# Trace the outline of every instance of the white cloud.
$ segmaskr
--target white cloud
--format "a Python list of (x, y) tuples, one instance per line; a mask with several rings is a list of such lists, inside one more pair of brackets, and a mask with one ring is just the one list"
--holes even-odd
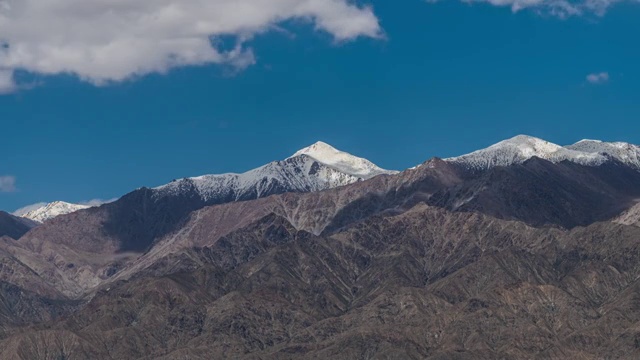
[[(380, 37), (382, 31), (371, 7), (357, 5), (351, 0), (42, 0), (0, 0), (0, 88), (6, 92), (16, 88), (11, 75), (18, 69), (46, 75), (61, 74), (73, 74), (88, 82), (98, 85), (121, 81), (133, 77), (155, 72), (163, 73), (174, 67), (211, 64), (222, 64), (243, 68), (254, 64), (255, 57), (248, 43), (255, 35), (273, 28), (284, 21), (295, 19), (310, 23), (318, 30), (329, 33), (338, 41), (345, 41), (361, 37)], [(221, 36), (231, 36), (236, 39), (235, 47), (225, 50), (215, 45)]]
[(586, 76), (586, 79), (589, 83), (594, 84), (602, 84), (607, 82), (611, 79), (608, 72), (602, 72), (600, 73), (593, 73)]
[(118, 200), (118, 198), (115, 198), (107, 200), (99, 199), (94, 199), (86, 201), (79, 202), (78, 204), (80, 205), (84, 205), (94, 207), (113, 202), (117, 200)]
[[(578, 16), (590, 14), (594, 14), (598, 16), (603, 16), (610, 7), (621, 2), (639, 2), (640, 0), (462, 0), (463, 2), (474, 3), (488, 3), (495, 6), (504, 7), (510, 7), (513, 12), (516, 12), (527, 9), (533, 10), (541, 13), (548, 14), (562, 18), (567, 18), (573, 16)], [(429, 2), (433, 2), (433, 0), (426, 0)]]
[(47, 205), (47, 203), (43, 202), (42, 202), (23, 207), (13, 212), (13, 215), (18, 216), (22, 216), (32, 211), (40, 208)]
[(0, 95), (12, 92), (15, 90), (15, 85), (13, 79), (13, 74), (11, 70), (1, 69), (0, 70)]

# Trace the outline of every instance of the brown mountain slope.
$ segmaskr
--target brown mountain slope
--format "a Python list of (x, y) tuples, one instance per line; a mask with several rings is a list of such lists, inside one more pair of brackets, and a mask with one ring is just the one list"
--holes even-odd
[[(194, 246), (208, 246), (226, 234), (273, 212), (288, 220), (297, 229), (320, 235), (329, 235), (376, 214), (398, 214), (421, 202), (455, 211), (471, 211), (484, 213), (494, 217), (517, 220), (537, 226), (559, 226), (569, 228), (611, 218), (631, 205), (640, 194), (640, 173), (613, 161), (598, 167), (587, 167), (567, 162), (556, 164), (534, 158), (521, 165), (494, 168), (482, 173), (472, 175), (442, 160), (434, 159), (419, 167), (394, 176), (380, 176), (369, 180), (338, 188), (314, 193), (289, 193), (246, 202), (234, 202), (210, 207), (194, 212), (181, 221), (179, 229), (163, 237), (145, 240), (147, 245), (122, 243), (125, 239), (114, 235), (107, 228), (113, 221), (109, 207), (94, 208), (57, 218), (30, 232), (19, 240), (17, 248), (8, 247), (4, 249), (31, 268), (62, 293), (75, 298), (84, 296), (98, 287), (115, 280), (125, 279), (170, 253)], [(125, 221), (120, 225), (124, 229), (137, 227)], [(145, 201), (141, 200), (136, 206), (144, 206)], [(124, 206), (125, 202), (118, 202), (117, 206)]]
[(614, 222), (626, 225), (631, 225), (640, 226), (640, 204), (635, 204), (634, 206), (628, 209), (620, 215), (613, 220)]
[(95, 295), (86, 307), (64, 320), (53, 323), (50, 330), (32, 331), (5, 339), (0, 348), (27, 353), (43, 341), (32, 334), (45, 334), (74, 345), (75, 358), (167, 358), (265, 358), (436, 358), (485, 359), (506, 358), (635, 358), (638, 354), (637, 308), (640, 249), (640, 228), (607, 223), (569, 230), (533, 228), (519, 222), (502, 220), (475, 213), (454, 213), (420, 204), (399, 215), (376, 216), (330, 235), (320, 236), (296, 229), (285, 217), (271, 212), (203, 247), (188, 248), (163, 257), (125, 281), (115, 282)]
[(78, 298), (105, 282), (129, 276), (151, 262), (174, 251), (194, 246), (203, 246), (230, 232), (273, 212), (281, 214), (292, 222), (298, 229), (318, 233), (346, 206), (361, 198), (376, 194), (383, 196), (393, 193), (404, 194), (383, 207), (367, 209), (358, 214), (353, 213), (354, 221), (376, 213), (403, 201), (411, 194), (427, 197), (438, 191), (459, 181), (452, 167), (440, 160), (433, 160), (435, 165), (405, 172), (402, 176), (379, 176), (370, 180), (331, 190), (308, 194), (290, 193), (251, 201), (229, 203), (211, 207), (212, 211), (197, 211), (184, 220), (179, 230), (156, 240), (144, 251), (126, 252), (132, 246), (122, 243), (120, 238), (112, 235), (105, 227), (109, 222), (109, 211), (104, 210), (106, 206), (94, 208), (55, 218), (27, 234), (14, 246), (3, 244), (4, 250), (22, 261), (65, 295)]

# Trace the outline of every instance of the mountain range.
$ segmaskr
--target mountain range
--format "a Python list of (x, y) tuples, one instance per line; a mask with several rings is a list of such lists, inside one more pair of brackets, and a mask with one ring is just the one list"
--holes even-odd
[(50, 203), (37, 204), (26, 209), (14, 212), (13, 215), (19, 216), (23, 218), (31, 220), (37, 223), (41, 223), (54, 218), (91, 207), (87, 205), (73, 204), (61, 201), (55, 201)]
[(210, 175), (180, 179), (159, 187), (138, 189), (106, 205), (82, 209), (59, 205), (37, 213), (42, 224), (0, 212), (0, 358), (43, 358), (43, 351), (70, 359), (375, 358), (493, 359), (498, 358), (636, 358), (640, 353), (640, 310), (636, 301), (640, 294), (640, 204), (640, 147), (629, 144), (585, 140), (565, 147), (527, 136), (517, 136), (473, 153), (449, 159), (434, 158), (403, 172), (383, 170), (369, 161), (340, 151), (320, 141), (290, 157), (241, 174)]

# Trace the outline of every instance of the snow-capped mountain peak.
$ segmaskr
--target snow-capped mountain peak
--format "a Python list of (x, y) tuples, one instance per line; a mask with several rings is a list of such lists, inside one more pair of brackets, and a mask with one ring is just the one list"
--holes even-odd
[(341, 151), (326, 143), (322, 141), (317, 141), (317, 142), (296, 152), (293, 156), (301, 155), (303, 154), (310, 155), (314, 154), (320, 157), (324, 154), (327, 156), (331, 156), (341, 152)]
[(286, 192), (304, 192), (325, 190), (354, 183), (381, 174), (389, 174), (397, 172), (382, 169), (365, 159), (354, 156), (336, 149), (325, 143), (319, 142), (297, 152), (293, 156), (281, 161), (275, 161), (241, 174), (232, 173), (217, 175), (207, 175), (182, 179), (170, 183), (153, 189), (155, 198), (188, 194), (195, 196), (208, 204), (253, 199)]
[(64, 215), (75, 212), (79, 210), (85, 209), (91, 207), (86, 205), (73, 204), (61, 201), (55, 201), (47, 204), (19, 216), (28, 219), (41, 223), (59, 216)]
[(397, 171), (391, 171), (382, 169), (366, 159), (355, 156), (339, 150), (324, 142), (318, 141), (312, 145), (302, 149), (295, 153), (291, 158), (303, 155), (307, 155), (321, 163), (334, 168), (344, 173), (360, 177), (366, 179), (382, 174), (390, 174), (397, 173)]
[(514, 164), (520, 164), (534, 157), (536, 157), (556, 163), (563, 161), (570, 161), (589, 166), (596, 166), (602, 164), (611, 158), (598, 151), (585, 151), (573, 147), (576, 145), (565, 147), (534, 137), (523, 135), (517, 136), (500, 142), (485, 149), (479, 150), (466, 155), (447, 159), (445, 160), (450, 162), (460, 164), (472, 170), (482, 170), (498, 166), (508, 166)]
[(487, 149), (496, 152), (503, 150), (505, 150), (516, 156), (524, 158), (530, 158), (534, 156), (542, 157), (546, 157), (560, 150), (563, 147), (535, 137), (524, 135), (519, 135), (509, 139), (505, 140), (493, 145)]
[(635, 145), (624, 142), (605, 142), (598, 140), (591, 140), (585, 139), (565, 148), (585, 153), (606, 155), (616, 159), (619, 161), (637, 169), (640, 169), (640, 146)]

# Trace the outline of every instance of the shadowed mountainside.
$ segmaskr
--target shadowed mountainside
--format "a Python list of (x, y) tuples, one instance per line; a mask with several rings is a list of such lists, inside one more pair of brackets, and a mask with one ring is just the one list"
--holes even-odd
[(30, 220), (17, 217), (2, 211), (0, 211), (0, 237), (5, 236), (10, 237), (14, 239), (18, 239), (26, 233), (31, 229), (37, 226), (38, 224)]
[(535, 157), (521, 164), (507, 167), (497, 167), (473, 177), (454, 187), (445, 189), (428, 201), (431, 205), (443, 207), (453, 211), (476, 211), (500, 218), (519, 220), (535, 226), (555, 225), (566, 228), (587, 225), (597, 221), (609, 220), (635, 204), (640, 195), (640, 172), (617, 161), (613, 160), (598, 166), (582, 166), (573, 162), (565, 161), (555, 164)]

